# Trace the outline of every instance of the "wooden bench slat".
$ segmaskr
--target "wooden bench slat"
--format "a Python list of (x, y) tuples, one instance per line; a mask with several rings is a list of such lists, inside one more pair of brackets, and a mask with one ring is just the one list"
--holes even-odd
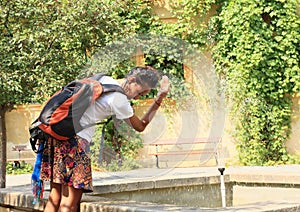
[(160, 156), (167, 155), (186, 155), (199, 154), (203, 154), (216, 153), (216, 151), (182, 151), (178, 152), (170, 151), (172, 152), (168, 152), (152, 153), (148, 155), (156, 156), (156, 155)]
[(9, 162), (20, 161), (33, 161), (37, 159), (35, 158), (23, 158), (19, 159), (8, 159), (5, 161)]
[(12, 146), (12, 151), (28, 151), (32, 149), (29, 149), (27, 145), (14, 145), (16, 146)]

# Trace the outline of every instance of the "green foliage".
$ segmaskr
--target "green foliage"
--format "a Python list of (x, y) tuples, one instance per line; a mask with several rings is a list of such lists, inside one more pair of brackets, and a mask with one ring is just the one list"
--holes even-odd
[(23, 162), (25, 161), (20, 161), (20, 167), (15, 167), (13, 162), (10, 162), (6, 164), (6, 174), (16, 175), (19, 174), (25, 174), (32, 173), (33, 169), (33, 166), (30, 164)]
[[(105, 135), (104, 139), (105, 143), (103, 162), (102, 164), (98, 164), (98, 160), (101, 146), (100, 145), (101, 138), (102, 134), (102, 129), (103, 125), (97, 126), (96, 132), (93, 138), (93, 144), (91, 147), (91, 156), (93, 164), (97, 166), (101, 165), (101, 166), (111, 170), (115, 166), (114, 164), (118, 163), (120, 167), (124, 167), (121, 169), (128, 169), (129, 167), (134, 168), (138, 167), (138, 163), (132, 163), (132, 167), (127, 164), (128, 160), (133, 162), (137, 155), (139, 149), (143, 147), (142, 139), (139, 133), (122, 121), (120, 120), (111, 120), (105, 127)], [(109, 161), (105, 161), (105, 154), (109, 155)]]
[(83, 67), (90, 59), (93, 54), (112, 41), (137, 33), (144, 32), (148, 27), (151, 17), (149, 4), (141, 1), (128, 1), (86, 0), (73, 1), (13, 0), (15, 1), (5, 0), (0, 2), (0, 52), (1, 68), (0, 91), (0, 105), (8, 106), (11, 105), (35, 102), (42, 102), (50, 95), (67, 82), (71, 81), (79, 75)]
[(109, 163), (105, 163), (100, 166), (102, 167), (107, 171), (113, 172), (118, 171), (127, 171), (142, 168), (142, 167), (135, 159), (131, 158), (125, 158), (121, 160), (123, 161), (122, 162), (120, 166), (120, 162), (118, 160), (114, 160)]
[(156, 26), (154, 30), (157, 32), (177, 37), (184, 40), (188, 42), (196, 48), (201, 48), (207, 45), (208, 41), (207, 30), (207, 26), (208, 14), (212, 6), (216, 1), (214, 0), (206, 0), (202, 1), (194, 0), (181, 0), (179, 1), (175, 0), (171, 0), (169, 3), (170, 11), (176, 19), (176, 21), (158, 26)]
[(299, 56), (300, 20), (296, 12), (297, 1), (284, 1), (280, 0), (272, 1), (246, 0), (233, 1), (224, 2), (219, 16), (212, 20), (212, 27), (218, 30), (213, 39), (217, 42), (214, 51), (215, 66), (220, 76), (226, 80), (226, 93), (229, 101), (232, 105), (232, 113), (235, 117), (236, 127), (235, 137), (238, 142), (238, 148), (242, 164), (249, 165), (269, 165), (285, 163), (289, 163), (291, 157), (286, 151), (285, 143), (290, 134), (291, 114), (291, 99), (300, 89), (300, 60)]
[[(186, 46), (174, 39), (162, 40), (161, 37), (168, 36), (183, 40), (196, 49), (209, 50), (211, 46), (215, 46), (213, 53), (216, 70), (226, 83), (225, 91), (236, 121), (236, 129), (235, 138), (237, 139), (241, 162), (247, 165), (267, 165), (290, 162), (294, 160), (287, 152), (284, 144), (290, 133), (291, 111), (291, 97), (300, 90), (299, 33), (300, 35), (299, 16), (296, 12), (298, 1), (294, 0), (205, 0), (200, 2), (196, 0), (169, 1), (170, 11), (177, 20), (169, 24), (162, 22), (151, 12), (151, 1), (80, 0), (76, 1), (10, 0), (3, 0), (0, 4), (0, 59), (1, 63), (0, 94), (0, 106), (4, 109), (17, 104), (41, 102), (63, 85), (77, 77), (97, 70), (106, 71), (114, 77), (122, 77), (133, 65), (130, 54), (139, 46), (146, 55), (145, 62), (170, 76), (173, 86), (169, 96), (175, 99), (180, 99), (190, 93), (188, 85), (184, 81), (182, 64), (186, 55), (179, 51)], [(122, 136), (122, 155), (133, 159), (137, 149), (141, 147), (138, 137), (128, 139), (125, 132)], [(218, 5), (217, 13), (208, 25), (209, 14), (214, 3)], [(99, 64), (117, 57), (117, 64), (108, 63), (100, 68), (94, 61), (96, 56)], [(112, 136), (106, 138), (111, 148), (115, 148)], [(134, 38), (134, 35), (149, 34), (154, 37)], [(157, 91), (153, 91), (148, 97), (154, 97)], [(159, 50), (164, 48), (165, 52)]]

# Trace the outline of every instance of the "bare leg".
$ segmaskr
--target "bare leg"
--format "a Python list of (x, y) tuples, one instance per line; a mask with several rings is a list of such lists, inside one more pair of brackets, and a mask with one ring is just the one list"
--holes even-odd
[(76, 188), (63, 185), (62, 188), (62, 197), (60, 205), (60, 212), (77, 212), (78, 207), (80, 203), (82, 197), (83, 191), (82, 189), (76, 189)]
[(50, 188), (51, 188), (48, 200), (46, 206), (44, 210), (44, 212), (57, 212), (59, 208), (61, 200), (62, 185), (56, 183), (50, 182)]

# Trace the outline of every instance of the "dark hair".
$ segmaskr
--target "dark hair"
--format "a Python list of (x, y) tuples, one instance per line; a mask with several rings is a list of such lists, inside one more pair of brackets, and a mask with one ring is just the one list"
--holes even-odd
[(136, 77), (137, 83), (141, 84), (142, 85), (146, 83), (146, 84), (152, 88), (156, 87), (157, 84), (159, 79), (159, 75), (158, 70), (157, 70), (150, 66), (137, 66), (129, 71), (126, 76), (126, 78), (132, 76)]

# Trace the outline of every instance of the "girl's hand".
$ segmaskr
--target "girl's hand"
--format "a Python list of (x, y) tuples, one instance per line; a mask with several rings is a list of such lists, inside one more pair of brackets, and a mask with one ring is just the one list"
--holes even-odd
[(163, 98), (166, 96), (167, 96), (167, 94), (170, 88), (170, 82), (168, 77), (164, 75), (162, 78), (160, 85), (160, 90), (158, 92), (158, 97)]

